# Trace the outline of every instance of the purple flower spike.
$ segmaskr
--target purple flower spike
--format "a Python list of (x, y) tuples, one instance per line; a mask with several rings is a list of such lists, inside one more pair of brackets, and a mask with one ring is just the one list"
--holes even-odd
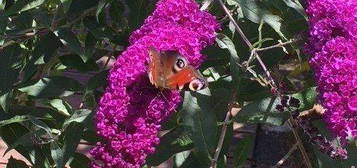
[(200, 11), (198, 5), (192, 0), (160, 0), (157, 4), (156, 9), (153, 14), (146, 19), (144, 25), (133, 33), (130, 38), (130, 46), (118, 58), (108, 77), (109, 84), (105, 92), (100, 101), (96, 116), (96, 123), (97, 133), (102, 139), (90, 152), (94, 159), (90, 167), (95, 168), (103, 167), (108, 168), (139, 168), (144, 164), (147, 156), (155, 151), (155, 147), (159, 142), (157, 135), (160, 129), (161, 122), (167, 119), (174, 111), (181, 101), (180, 95), (178, 91), (165, 90), (161, 93), (150, 84), (147, 73), (148, 51), (149, 47), (154, 47), (158, 50), (175, 50), (187, 58), (193, 66), (198, 67), (205, 58), (200, 52), (204, 47), (213, 43), (215, 38), (215, 31), (220, 27), (213, 16), (206, 12)]
[(325, 108), (324, 118), (329, 128), (336, 136), (341, 137), (342, 143), (346, 144), (346, 139), (349, 137), (357, 138), (357, 0), (309, 0), (309, 5), (307, 12), (310, 17), (309, 26), (310, 24), (310, 32), (309, 41), (307, 47), (307, 52), (312, 55), (310, 63), (315, 72), (315, 77), (318, 87), (320, 101)]

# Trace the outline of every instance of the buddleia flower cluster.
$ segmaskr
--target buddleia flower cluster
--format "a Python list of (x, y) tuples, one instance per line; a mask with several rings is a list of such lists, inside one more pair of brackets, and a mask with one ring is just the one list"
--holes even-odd
[(310, 63), (315, 73), (315, 79), (317, 83), (319, 95), (319, 99), (321, 103), (326, 110), (324, 113), (324, 119), (328, 127), (335, 136), (340, 138), (343, 145), (347, 144), (347, 139), (352, 138), (357, 139), (357, 0), (309, 0), (307, 12), (309, 16), (309, 38), (306, 51), (311, 55)]
[(199, 6), (192, 0), (161, 0), (157, 2), (156, 7), (152, 15), (147, 18), (141, 28), (133, 32), (129, 40), (130, 45), (118, 58), (110, 72), (108, 78), (108, 86), (100, 101), (96, 116), (96, 123), (97, 133), (101, 140), (90, 152), (94, 159), (90, 166), (93, 168), (103, 167), (108, 168), (139, 168), (144, 164), (147, 156), (155, 151), (155, 147), (159, 142), (158, 133), (160, 129), (160, 124), (172, 114), (181, 101), (180, 95), (178, 91), (165, 90), (161, 92), (150, 84), (147, 72), (147, 66), (149, 59), (149, 55), (148, 48), (153, 47), (160, 51), (171, 50), (175, 50), (187, 58), (191, 65), (198, 67), (205, 57), (199, 52), (205, 47), (213, 43), (215, 38), (215, 31), (220, 27), (213, 16), (206, 12), (199, 10)]

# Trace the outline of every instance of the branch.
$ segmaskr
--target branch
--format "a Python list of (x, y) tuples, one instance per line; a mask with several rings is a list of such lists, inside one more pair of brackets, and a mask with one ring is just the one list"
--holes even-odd
[(258, 52), (272, 49), (282, 47), (289, 44), (297, 42), (297, 40), (293, 39), (290, 40), (286, 42), (281, 43), (283, 42), (281, 42), (277, 44), (267, 47), (263, 48), (258, 48), (254, 50), (257, 52)]
[(313, 168), (308, 156), (304, 147), (301, 139), (299, 135), (297, 130), (296, 129), (297, 125), (295, 120), (294, 120), (291, 116), (289, 120), (288, 118), (288, 123), (290, 126), (295, 138), (297, 142), (296, 142), (301, 153), (307, 167), (309, 168)]
[(222, 130), (219, 139), (217, 147), (215, 151), (215, 153), (212, 160), (211, 159), (211, 164), (210, 168), (216, 168), (217, 165), (216, 164), (218, 160), (220, 153), (221, 152), (224, 140), (227, 129), (227, 127), (229, 124), (229, 119), (230, 121), (231, 114), (234, 108), (234, 101), (237, 93), (237, 89), (234, 89), (229, 107), (225, 117), (225, 119), (223, 123)]

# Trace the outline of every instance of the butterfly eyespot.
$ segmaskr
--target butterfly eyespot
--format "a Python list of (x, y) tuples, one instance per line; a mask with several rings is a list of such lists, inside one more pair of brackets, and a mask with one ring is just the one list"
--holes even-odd
[(207, 86), (206, 81), (205, 81), (202, 79), (194, 79), (196, 80), (192, 80), (189, 84), (189, 89), (192, 91), (197, 91), (202, 89), (206, 87)]
[(185, 67), (187, 66), (187, 60), (183, 57), (178, 57), (174, 66), (174, 70), (176, 71), (180, 71), (181, 70)]

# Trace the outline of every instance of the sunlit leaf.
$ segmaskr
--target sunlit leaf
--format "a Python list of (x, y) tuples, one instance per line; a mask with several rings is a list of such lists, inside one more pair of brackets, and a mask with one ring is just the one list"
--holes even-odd
[(2, 127), (13, 123), (17, 123), (26, 121), (30, 120), (29, 116), (25, 115), (21, 116), (16, 116), (9, 119), (0, 121), (0, 127)]
[(70, 116), (71, 110), (72, 110), (70, 105), (65, 101), (60, 99), (53, 99), (49, 101), (49, 104), (59, 112), (64, 115), (66, 116)]
[(47, 1), (45, 0), (33, 0), (29, 2), (27, 1), (23, 1), (19, 0), (21, 1), (16, 1), (16, 3), (15, 4), (11, 6), (11, 8), (5, 11), (5, 15), (12, 15), (17, 13), (20, 12), (26, 11), (37, 7), (41, 5), (45, 2)]
[(90, 121), (92, 119), (92, 115), (93, 115), (92, 111), (87, 109), (82, 109), (75, 111), (70, 118), (66, 120), (63, 124), (63, 126), (64, 128), (68, 126), (70, 123), (74, 122), (86, 124), (86, 122)]
[(147, 160), (147, 164), (149, 165), (156, 166), (167, 160), (175, 154), (184, 151), (189, 150), (193, 148), (193, 143), (192, 140), (191, 140), (187, 134), (186, 136), (183, 128), (176, 128), (163, 136), (160, 140), (160, 143), (158, 147), (157, 145), (156, 151), (154, 154), (150, 155), (148, 159)]
[(262, 20), (263, 21), (269, 25), (282, 37), (286, 39), (286, 38), (282, 32), (281, 29), (282, 23), (281, 25), (282, 19), (280, 16), (272, 14), (271, 12), (265, 9), (258, 4), (258, 1), (246, 0), (236, 0), (241, 8), (245, 17), (251, 21), (255, 23), (260, 24)]
[(51, 150), (51, 155), (57, 166), (60, 167), (60, 166), (63, 167), (63, 151), (58, 144), (59, 143), (53, 142), (50, 144)]
[(52, 76), (54, 77), (43, 78), (38, 81), (35, 83), (27, 84), (23, 86), (18, 89), (19, 90), (28, 94), (28, 95), (33, 96), (37, 98), (49, 98), (59, 96), (68, 96), (72, 94), (76, 91), (80, 91), (82, 88), (81, 84), (77, 81), (73, 79), (67, 77), (61, 76)]
[(182, 116), (184, 121), (183, 125), (187, 127), (188, 130), (192, 137), (195, 146), (199, 151), (201, 156), (207, 159), (211, 154), (214, 150), (216, 145), (217, 139), (215, 138), (217, 135), (217, 129), (216, 125), (211, 123), (217, 123), (216, 118), (212, 107), (213, 103), (208, 89), (204, 89), (201, 93), (197, 93), (185, 92), (184, 100), (183, 105), (182, 111)]
[(87, 55), (85, 54), (84, 50), (81, 45), (77, 37), (70, 29), (66, 28), (61, 28), (54, 32), (56, 36), (58, 36), (59, 37), (61, 41), (64, 45), (69, 47), (71, 51), (78, 55), (82, 58), (83, 62), (87, 62), (88, 58), (89, 59)]

